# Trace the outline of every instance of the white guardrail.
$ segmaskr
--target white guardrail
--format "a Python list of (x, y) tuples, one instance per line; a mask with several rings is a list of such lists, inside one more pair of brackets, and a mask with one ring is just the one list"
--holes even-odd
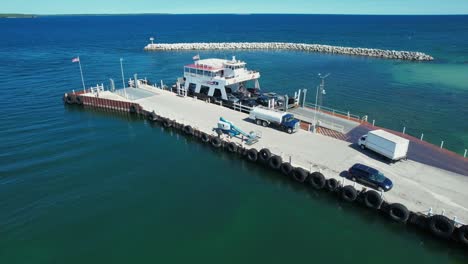
[(244, 105), (243, 105), (240, 103), (234, 103), (233, 105), (233, 109), (236, 111), (245, 112), (249, 114), (252, 109), (252, 107)]
[(333, 123), (329, 123), (322, 120), (318, 120), (317, 122), (317, 126), (318, 126), (333, 130), (344, 134), (345, 132), (344, 130), (344, 126)]
[(120, 90), (115, 90), (113, 93), (118, 95), (122, 97), (128, 99), (126, 100), (134, 101), (138, 99), (141, 99), (129, 93), (125, 93), (127, 92), (123, 91), (123, 89), (118, 89)]
[(345, 116), (349, 119), (351, 118), (361, 120), (361, 118), (359, 115), (351, 114), (348, 110), (348, 112), (338, 110), (331, 108), (318, 105), (311, 103), (307, 103), (306, 101), (305, 106), (309, 108), (316, 109), (320, 112), (321, 111), (327, 112), (334, 116), (337, 115)]

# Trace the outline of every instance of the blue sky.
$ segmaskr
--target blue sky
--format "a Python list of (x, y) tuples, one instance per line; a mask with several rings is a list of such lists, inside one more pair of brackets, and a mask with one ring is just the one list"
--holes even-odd
[(14, 0), (0, 0), (0, 13), (23, 13), (46, 14), (102, 14), (125, 13), (286, 13), (329, 14), (468, 14), (468, 0), (290, 0), (284, 1), (264, 0), (139, 0)]

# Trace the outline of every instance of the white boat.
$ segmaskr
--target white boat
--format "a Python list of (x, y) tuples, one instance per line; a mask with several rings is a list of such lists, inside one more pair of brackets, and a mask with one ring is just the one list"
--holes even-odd
[[(189, 95), (193, 95), (199, 98), (210, 97), (221, 100), (236, 100), (236, 95), (241, 94), (245, 96), (249, 96), (260, 88), (259, 82), (260, 74), (259, 72), (247, 69), (245, 62), (238, 60), (233, 56), (231, 60), (212, 58), (200, 60), (195, 60), (193, 64), (184, 66), (184, 78), (178, 83)], [(247, 85), (251, 85), (250, 90)]]

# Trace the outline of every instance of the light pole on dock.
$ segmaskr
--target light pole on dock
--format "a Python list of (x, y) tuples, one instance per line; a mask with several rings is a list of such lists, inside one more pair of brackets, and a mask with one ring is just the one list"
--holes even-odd
[(327, 94), (326, 93), (324, 88), (325, 84), (325, 79), (330, 76), (330, 73), (329, 73), (324, 76), (319, 73), (318, 75), (320, 79), (321, 77), (321, 82), (319, 88), (320, 86), (319, 99), (318, 103), (319, 107), (319, 111), (321, 107), (323, 102), (323, 95)]
[(313, 132), (316, 133), (316, 128), (317, 118), (316, 120), (317, 114), (317, 104), (318, 96), (319, 86), (317, 86), (316, 93), (315, 103), (314, 107), (315, 109), (314, 113), (313, 128)]
[(127, 97), (125, 82), (123, 67), (123, 58), (120, 58), (121, 73), (122, 77), (123, 87), (125, 98), (129, 99)]
[(306, 97), (307, 89), (303, 89), (302, 92), (303, 90), (303, 101), (302, 99), (303, 103), (302, 101), (302, 107), (305, 107), (305, 103)]
[(322, 102), (322, 95), (325, 94), (325, 90), (324, 88), (325, 84), (325, 80), (329, 75), (330, 77), (330, 73), (329, 73), (324, 76), (320, 73), (318, 75), (321, 80), (321, 82), (319, 86), (317, 86), (315, 102), (314, 121), (313, 127), (314, 131), (314, 133), (316, 132), (317, 120), (317, 111), (321, 110), (320, 109), (320, 107), (318, 107), (319, 100), (318, 100), (320, 95), (320, 105)]
[(154, 37), (150, 37), (151, 45), (154, 45)]

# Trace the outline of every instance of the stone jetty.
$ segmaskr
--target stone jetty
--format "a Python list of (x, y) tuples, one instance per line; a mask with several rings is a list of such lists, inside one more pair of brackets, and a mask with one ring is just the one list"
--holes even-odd
[(314, 52), (358, 56), (362, 56), (391, 59), (418, 61), (431, 61), (435, 59), (431, 56), (421, 52), (388, 50), (354, 47), (346, 47), (315, 44), (295, 43), (273, 42), (224, 42), (220, 43), (176, 43), (148, 44), (144, 49), (147, 51), (167, 51), (190, 50), (288, 50), (310, 52)]

